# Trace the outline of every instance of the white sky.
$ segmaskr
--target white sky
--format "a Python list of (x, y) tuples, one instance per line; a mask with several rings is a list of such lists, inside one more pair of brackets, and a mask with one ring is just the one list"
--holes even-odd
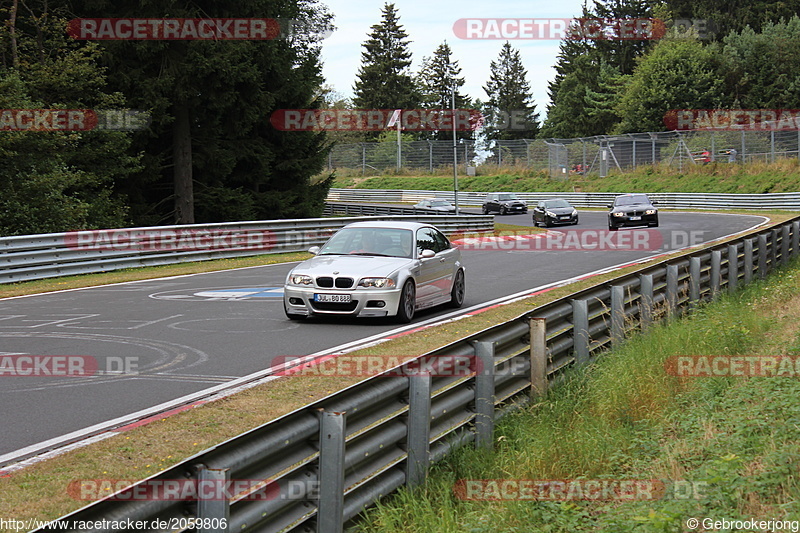
[[(458, 61), (465, 84), (462, 91), (473, 98), (488, 99), (482, 87), (489, 80), (490, 62), (498, 58), (504, 40), (467, 40), (456, 37), (452, 25), (461, 18), (517, 19), (572, 18), (580, 15), (582, 0), (545, 1), (541, 0), (393, 0), (401, 23), (409, 37), (413, 71), (418, 72), (423, 56), (431, 56), (437, 47), (446, 40), (453, 51), (453, 59)], [(384, 0), (320, 0), (333, 13), (336, 30), (322, 45), (323, 73), (328, 84), (345, 97), (353, 97), (352, 89), (361, 61), (362, 44), (373, 26), (381, 21)], [(523, 65), (528, 72), (528, 77), (537, 111), (544, 117), (548, 102), (547, 84), (555, 75), (554, 67), (560, 40), (510, 40), (511, 45), (520, 51)]]

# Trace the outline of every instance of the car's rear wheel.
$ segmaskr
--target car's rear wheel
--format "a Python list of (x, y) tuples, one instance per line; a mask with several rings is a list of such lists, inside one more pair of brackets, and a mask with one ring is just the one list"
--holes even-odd
[(412, 280), (407, 280), (403, 287), (396, 317), (399, 322), (404, 323), (409, 323), (413, 319), (416, 305), (415, 286)]
[(465, 293), (465, 276), (463, 270), (458, 270), (451, 291), (451, 297), (450, 306), (454, 308), (459, 308), (463, 305)]
[(482, 214), (484, 215), (488, 215), (489, 213), (489, 211), (487, 207), (485, 206), (483, 206), (482, 210)]

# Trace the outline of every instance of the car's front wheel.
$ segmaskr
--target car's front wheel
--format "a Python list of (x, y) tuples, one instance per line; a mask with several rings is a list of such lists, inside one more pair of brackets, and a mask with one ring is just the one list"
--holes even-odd
[(414, 282), (411, 280), (407, 280), (403, 287), (396, 317), (399, 323), (410, 323), (414, 316), (416, 304), (416, 292)]
[(610, 223), (609, 224), (608, 228), (610, 232), (611, 231), (617, 231), (618, 229), (619, 228)]
[(463, 305), (465, 294), (465, 276), (463, 270), (458, 270), (451, 291), (451, 296), (450, 307), (459, 308)]
[(502, 206), (500, 209), (500, 215), (505, 215), (507, 214), (507, 210), (505, 206)]
[(485, 206), (483, 206), (482, 210), (482, 214), (484, 215), (488, 215), (489, 213), (489, 211), (487, 207)]

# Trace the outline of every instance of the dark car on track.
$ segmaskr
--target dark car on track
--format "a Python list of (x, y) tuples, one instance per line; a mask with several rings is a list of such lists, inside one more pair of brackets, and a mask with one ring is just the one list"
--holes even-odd
[(658, 211), (646, 194), (624, 194), (616, 197), (612, 205), (608, 206), (610, 210), (608, 214), (608, 227), (610, 231), (615, 231), (624, 226), (641, 226), (658, 227)]
[(484, 215), (496, 212), (502, 215), (513, 213), (528, 213), (527, 203), (517, 197), (515, 193), (489, 193), (485, 198), (482, 205), (482, 211)]
[(539, 201), (532, 215), (534, 226), (538, 226), (541, 222), (547, 227), (558, 224), (570, 224), (574, 225), (578, 224), (579, 218), (577, 210), (565, 199), (558, 198)]

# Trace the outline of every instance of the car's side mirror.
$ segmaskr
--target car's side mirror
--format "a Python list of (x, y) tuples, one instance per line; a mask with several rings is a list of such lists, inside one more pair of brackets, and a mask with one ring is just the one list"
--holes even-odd
[(652, 203), (651, 201), (652, 205), (657, 205), (660, 203), (656, 201), (652, 201)]
[(421, 254), (420, 253), (421, 258), (430, 258), (435, 256), (437, 254), (432, 250), (428, 249), (424, 249), (426, 250), (423, 250)]
[(313, 246), (308, 249), (308, 252), (314, 255), (316, 255), (319, 253), (320, 249), (320, 247), (318, 246)]
[(612, 209), (613, 207), (613, 205), (607, 205), (607, 208)]

